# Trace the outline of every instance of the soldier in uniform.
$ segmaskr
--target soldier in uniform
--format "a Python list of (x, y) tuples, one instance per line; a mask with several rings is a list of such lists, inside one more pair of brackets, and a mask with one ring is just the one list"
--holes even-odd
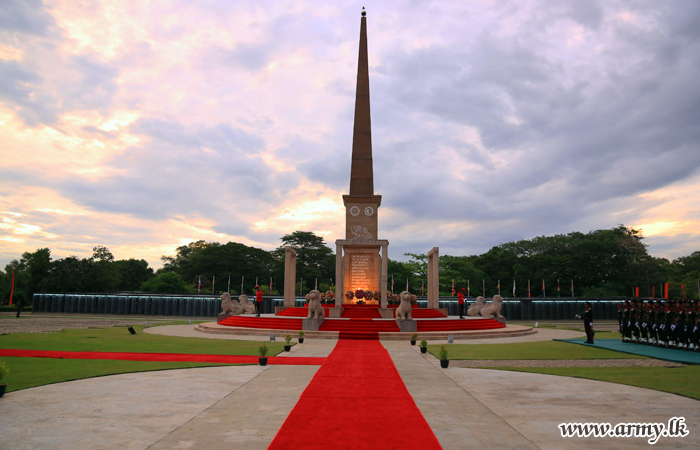
[(648, 325), (648, 319), (649, 315), (648, 308), (648, 304), (647, 306), (642, 299), (639, 315), (640, 313), (640, 339), (642, 344), (647, 345), (649, 342)]
[(622, 304), (617, 303), (617, 316), (619, 329), (618, 330), (621, 335), (623, 332), (623, 311)]
[(582, 315), (582, 318), (584, 322), (584, 326), (587, 338), (585, 343), (590, 344), (594, 344), (594, 332), (592, 328), (593, 323), (592, 310), (591, 304), (587, 301), (585, 304), (585, 309)]
[(698, 313), (698, 303), (694, 300), (690, 317), (690, 322), (692, 326), (691, 337), (692, 343), (694, 347), (694, 352), (700, 352), (700, 329), (699, 324), (700, 320), (700, 316)]
[(665, 301), (664, 303), (659, 303), (657, 310), (658, 336), (659, 334), (657, 346), (662, 347), (666, 346), (668, 334), (666, 328), (666, 318), (667, 314)]
[(656, 345), (658, 342), (658, 324), (656, 319), (657, 315), (657, 306), (656, 302), (652, 300), (649, 305), (648, 323), (649, 331), (649, 345)]
[(632, 342), (638, 344), (640, 337), (640, 311), (638, 303), (636, 299), (632, 301), (631, 322), (632, 331), (634, 338)]

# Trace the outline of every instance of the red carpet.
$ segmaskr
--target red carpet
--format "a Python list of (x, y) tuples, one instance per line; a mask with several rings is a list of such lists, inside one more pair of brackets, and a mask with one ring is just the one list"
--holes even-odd
[[(15, 357), (38, 357), (47, 358), (70, 359), (111, 360), (142, 361), (175, 362), (193, 362), (239, 364), (259, 364), (258, 356), (238, 355), (185, 354), (167, 353), (139, 353), (117, 352), (83, 352), (61, 351), (22, 350), (0, 349), (0, 356)], [(321, 365), (326, 358), (320, 357), (268, 357), (268, 364), (273, 365)]]
[(268, 448), (273, 450), (301, 448), (310, 450), (321, 449), (382, 449), (427, 450), (442, 448), (407, 390), (386, 350), (378, 340), (351, 340), (341, 339), (316, 374)]

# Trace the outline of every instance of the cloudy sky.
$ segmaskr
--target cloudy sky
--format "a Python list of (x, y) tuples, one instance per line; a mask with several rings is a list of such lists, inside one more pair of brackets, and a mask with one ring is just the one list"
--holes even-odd
[(291, 1), (80, 1), (0, 0), (0, 268), (23, 252), (49, 246), (54, 257), (88, 256), (95, 245), (107, 245), (117, 258), (142, 257), (158, 268), (161, 256), (193, 240), (242, 243), (270, 250), (280, 245), (279, 237), (297, 230), (318, 232), (329, 243), (345, 236), (342, 197), (349, 189), (353, 113), (361, 7), (367, 7), (375, 189), (383, 198), (379, 214), (380, 237), (390, 241), (390, 257), (402, 260), (405, 252), (423, 253), (437, 245), (443, 255), (479, 254), (500, 243), (543, 235), (609, 228), (621, 224), (642, 229), (651, 254), (673, 259), (700, 249), (700, 3), (696, 1), (522, 1), (367, 1), (359, 2)]

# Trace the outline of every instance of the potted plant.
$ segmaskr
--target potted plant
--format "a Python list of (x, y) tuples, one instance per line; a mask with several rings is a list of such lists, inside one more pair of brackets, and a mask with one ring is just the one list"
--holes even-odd
[(287, 334), (285, 338), (286, 346), (285, 344), (284, 349), (287, 353), (288, 352), (291, 350), (291, 345), (290, 343), (292, 339), (291, 335)]
[(267, 364), (267, 360), (268, 358), (266, 356), (268, 351), (268, 347), (264, 344), (258, 347), (259, 361), (260, 366), (264, 366)]
[(411, 338), (410, 339), (411, 345), (416, 345), (417, 334), (416, 333), (412, 333), (414, 334), (411, 334)]
[(448, 356), (448, 352), (445, 348), (443, 344), (439, 352), (439, 357), (440, 363), (442, 368), (448, 368), (449, 364)]
[(423, 339), (422, 339), (420, 343), (420, 349), (421, 353), (426, 353), (427, 351), (427, 344), (428, 346), (427, 340)]
[(304, 339), (305, 332), (302, 330), (298, 332), (298, 341), (299, 343), (303, 343)]
[[(1, 382), (3, 378), (9, 371), (10, 370), (6, 368), (4, 362), (0, 362), (0, 380)], [(1, 396), (2, 398), (6, 391), (7, 385), (6, 383), (0, 383), (0, 398)]]

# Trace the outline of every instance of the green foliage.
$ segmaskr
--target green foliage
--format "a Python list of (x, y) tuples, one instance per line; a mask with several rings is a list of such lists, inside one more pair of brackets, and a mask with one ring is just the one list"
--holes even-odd
[(0, 362), (0, 380), (1, 382), (4, 377), (9, 371), (10, 370), (6, 368), (5, 362), (1, 361)]
[(416, 340), (418, 335), (416, 333), (412, 333), (414, 334), (411, 334), (410, 340), (414, 341)]
[(285, 338), (285, 343), (286, 341), (287, 345), (289, 345), (292, 339), (292, 336), (288, 334)]
[(427, 340), (423, 339), (422, 339), (419, 345), (421, 347), (426, 348), (428, 345)]
[(298, 337), (301, 338), (303, 338), (305, 334), (306, 333), (302, 330), (301, 329), (298, 333)]
[(175, 272), (162, 272), (141, 285), (140, 289), (147, 292), (162, 293), (187, 293), (188, 287), (184, 280)]
[[(645, 357), (592, 347), (587, 347), (576, 344), (554, 341), (543, 341), (541, 342), (531, 342), (507, 344), (491, 344), (485, 345), (463, 344), (454, 344), (449, 347), (453, 360), (535, 360), (586, 359), (643, 359)], [(440, 349), (437, 345), (429, 346), (429, 352), (437, 356)]]
[(266, 356), (268, 352), (268, 348), (266, 344), (265, 344), (258, 346), (258, 353), (260, 357), (264, 357)]
[(444, 345), (442, 345), (439, 351), (438, 359), (443, 360), (447, 360), (448, 358), (448, 352)]
[[(303, 279), (302, 293), (306, 293), (313, 289), (316, 281), (319, 280), (319, 288), (326, 285), (326, 280), (330, 281), (335, 275), (335, 257), (332, 250), (326, 245), (322, 237), (318, 236), (311, 232), (301, 231), (296, 231), (291, 234), (286, 235), (281, 238), (283, 244), (271, 253), (274, 262), (275, 272), (279, 275), (279, 279), (283, 281), (284, 273), (285, 246), (291, 246), (297, 251), (297, 258), (296, 279)], [(298, 281), (295, 286), (295, 292), (299, 292), (300, 287)]]

